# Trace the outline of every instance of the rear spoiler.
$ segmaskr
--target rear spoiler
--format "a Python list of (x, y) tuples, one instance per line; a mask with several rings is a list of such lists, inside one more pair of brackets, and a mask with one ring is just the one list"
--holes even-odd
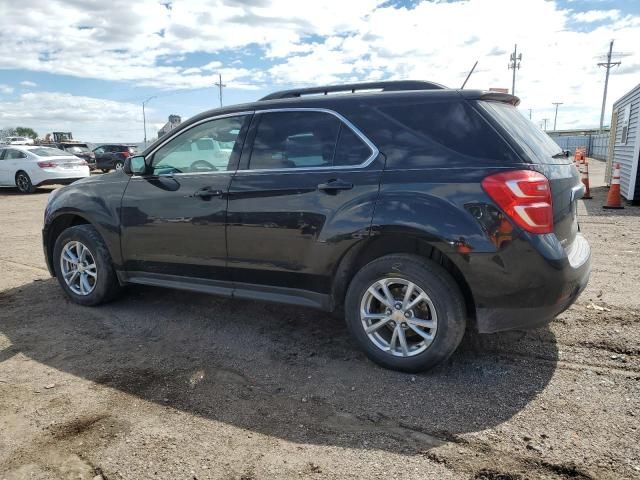
[(510, 104), (514, 106), (518, 106), (520, 102), (519, 97), (510, 94), (495, 92), (483, 92), (479, 98), (480, 100), (493, 101), (501, 102)]

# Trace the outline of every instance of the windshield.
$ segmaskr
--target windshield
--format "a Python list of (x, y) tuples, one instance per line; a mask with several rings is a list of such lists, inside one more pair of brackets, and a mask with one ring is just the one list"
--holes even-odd
[(29, 149), (29, 153), (30, 152), (40, 157), (53, 157), (70, 156), (67, 152), (56, 148), (44, 147), (37, 148)]
[(488, 112), (525, 152), (532, 160), (536, 160), (541, 163), (562, 163), (568, 161), (564, 156), (557, 158), (563, 153), (560, 147), (544, 132), (536, 126), (522, 114), (516, 107), (500, 102), (496, 102), (480, 101), (479, 104)]
[(77, 153), (88, 152), (90, 151), (88, 147), (85, 145), (67, 145), (63, 148), (68, 152)]

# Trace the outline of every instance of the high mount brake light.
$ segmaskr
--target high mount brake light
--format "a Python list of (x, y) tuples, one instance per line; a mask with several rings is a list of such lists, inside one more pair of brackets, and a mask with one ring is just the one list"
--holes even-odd
[(488, 176), (482, 182), (482, 186), (485, 191), (508, 216), (519, 226), (527, 232), (538, 234), (553, 233), (553, 215), (551, 191), (548, 179), (540, 173), (530, 170), (517, 170), (503, 173), (499, 173)]

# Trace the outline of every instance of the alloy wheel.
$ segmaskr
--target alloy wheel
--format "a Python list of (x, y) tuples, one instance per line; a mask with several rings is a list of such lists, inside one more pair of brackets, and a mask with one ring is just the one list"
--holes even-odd
[(23, 173), (19, 173), (16, 178), (16, 182), (18, 189), (22, 192), (26, 192), (29, 190), (29, 186), (30, 182), (28, 177)]
[(90, 251), (85, 245), (78, 241), (70, 241), (63, 247), (60, 259), (61, 271), (64, 280), (66, 284), (73, 293), (84, 296), (89, 295), (95, 288), (97, 280), (97, 269), (94, 257)]
[(363, 329), (373, 344), (380, 349), (392, 355), (402, 357), (410, 357), (420, 354), (428, 348), (434, 340), (437, 330), (437, 314), (432, 301), (426, 293), (416, 284), (406, 279), (390, 277), (378, 280), (369, 287), (363, 295), (360, 306), (360, 317)]

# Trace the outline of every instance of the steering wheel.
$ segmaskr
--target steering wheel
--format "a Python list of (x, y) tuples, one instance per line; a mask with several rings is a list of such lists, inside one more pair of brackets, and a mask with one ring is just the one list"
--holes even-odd
[(193, 162), (190, 166), (190, 170), (193, 171), (198, 171), (202, 170), (209, 171), (216, 171), (218, 170), (214, 165), (209, 162), (205, 160), (198, 160)]

